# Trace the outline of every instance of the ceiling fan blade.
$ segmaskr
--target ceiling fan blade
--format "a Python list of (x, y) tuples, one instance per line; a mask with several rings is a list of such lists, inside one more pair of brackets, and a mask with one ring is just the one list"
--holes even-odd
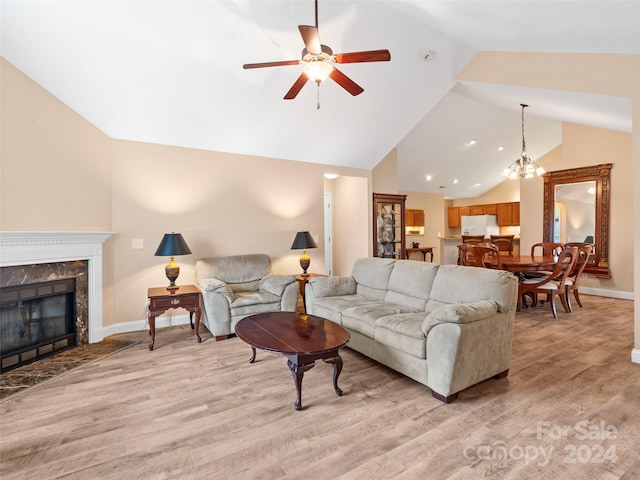
[(386, 50), (376, 50), (357, 52), (338, 54), (335, 55), (337, 63), (341, 64), (350, 63), (367, 62), (390, 61), (390, 51)]
[(338, 70), (334, 68), (329, 76), (337, 83), (354, 96), (358, 95), (365, 90), (357, 84), (348, 77)]
[(300, 25), (298, 27), (304, 42), (306, 49), (308, 53), (317, 54), (322, 53), (321, 46), (318, 33), (318, 29), (314, 26)]
[(297, 60), (290, 60), (286, 61), (265, 62), (261, 63), (244, 64), (242, 69), (248, 69), (268, 67), (283, 66), (294, 65), (298, 65), (300, 62)]
[(295, 98), (306, 83), (308, 79), (305, 73), (301, 73), (301, 74), (293, 85), (283, 98), (286, 100), (290, 100)]

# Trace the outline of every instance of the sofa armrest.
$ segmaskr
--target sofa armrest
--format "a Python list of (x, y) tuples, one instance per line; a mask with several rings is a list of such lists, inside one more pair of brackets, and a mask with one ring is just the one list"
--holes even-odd
[(329, 276), (327, 277), (313, 277), (309, 279), (309, 286), (311, 287), (314, 297), (318, 298), (323, 297), (349, 295), (355, 294), (357, 285), (355, 279), (350, 276)]
[(291, 275), (282, 275), (268, 274), (260, 280), (258, 288), (259, 290), (267, 292), (282, 298), (283, 293), (288, 285), (295, 283), (295, 276)]
[(234, 301), (235, 297), (233, 292), (227, 284), (221, 280), (215, 278), (211, 278), (202, 281), (199, 286), (204, 296), (208, 293), (216, 293), (221, 295), (225, 297), (230, 305)]
[(469, 323), (491, 317), (497, 313), (498, 309), (498, 304), (492, 301), (484, 300), (465, 304), (454, 304), (442, 306), (432, 311), (425, 319), (421, 327), (424, 334), (428, 335), (430, 330), (437, 325), (443, 323), (453, 323), (462, 324)]

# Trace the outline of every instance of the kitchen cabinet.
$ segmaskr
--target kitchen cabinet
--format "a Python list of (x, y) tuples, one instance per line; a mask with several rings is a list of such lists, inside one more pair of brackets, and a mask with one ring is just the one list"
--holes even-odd
[(497, 204), (485, 204), (487, 205), (483, 205), (484, 214), (491, 215), (497, 215)]
[(457, 228), (461, 227), (461, 217), (469, 215), (497, 215), (497, 226), (519, 226), (520, 222), (519, 207), (519, 202), (511, 202), (507, 203), (474, 205), (461, 207), (449, 207), (447, 213), (449, 228)]
[(406, 216), (405, 207), (406, 195), (383, 194), (373, 193), (373, 255), (377, 257), (401, 259), (405, 259), (405, 247), (406, 239), (405, 234)]
[(458, 228), (461, 226), (460, 215), (460, 211), (459, 207), (449, 207), (448, 210), (448, 216), (447, 214), (448, 222), (448, 226), (451, 228)]
[(425, 226), (425, 214), (424, 210), (406, 209), (406, 226)]
[(511, 202), (509, 203), (503, 203), (497, 204), (497, 222), (498, 226), (520, 226), (520, 202)]
[(406, 228), (406, 236), (414, 235), (418, 235), (422, 236), (425, 232), (425, 214), (424, 210), (410, 209), (406, 209), (406, 220), (405, 224)]

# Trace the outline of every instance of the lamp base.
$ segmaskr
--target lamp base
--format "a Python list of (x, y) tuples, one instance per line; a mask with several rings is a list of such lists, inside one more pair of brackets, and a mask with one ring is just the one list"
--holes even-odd
[(310, 257), (306, 254), (306, 250), (305, 252), (300, 258), (300, 264), (303, 270), (303, 276), (307, 276), (308, 275), (307, 271), (310, 265)]
[(170, 291), (175, 290), (179, 288), (175, 283), (178, 277), (180, 272), (180, 268), (174, 261), (173, 256), (165, 268), (165, 273), (167, 278), (170, 282), (170, 284), (166, 289)]

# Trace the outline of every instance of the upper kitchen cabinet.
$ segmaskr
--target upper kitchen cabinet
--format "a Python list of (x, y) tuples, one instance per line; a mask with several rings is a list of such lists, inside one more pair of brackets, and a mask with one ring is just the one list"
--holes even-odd
[(497, 204), (497, 222), (498, 226), (520, 226), (520, 202), (511, 202), (509, 203), (503, 203)]

